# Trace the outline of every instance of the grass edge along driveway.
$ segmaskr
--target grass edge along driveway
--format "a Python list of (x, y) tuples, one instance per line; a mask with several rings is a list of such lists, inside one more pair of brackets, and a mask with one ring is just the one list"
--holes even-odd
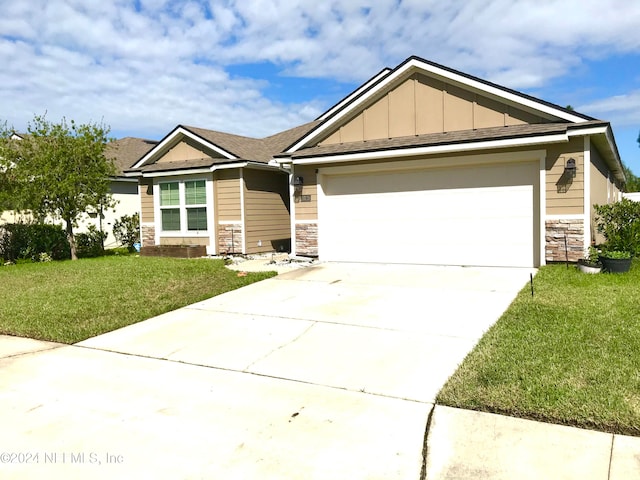
[(502, 414), (616, 433), (640, 436), (640, 263), (635, 259), (631, 271), (622, 275), (609, 274), (585, 275), (572, 266), (550, 265), (541, 268), (534, 279), (535, 295), (531, 296), (529, 284), (524, 288), (500, 319), (484, 336), (445, 385), (435, 400), (438, 404)]
[(70, 261), (24, 264), (0, 267), (0, 333), (70, 344), (150, 318), (155, 316), (276, 275), (275, 272), (248, 273), (245, 277), (225, 268), (223, 260), (201, 259), (182, 259), (132, 256), (112, 256)]

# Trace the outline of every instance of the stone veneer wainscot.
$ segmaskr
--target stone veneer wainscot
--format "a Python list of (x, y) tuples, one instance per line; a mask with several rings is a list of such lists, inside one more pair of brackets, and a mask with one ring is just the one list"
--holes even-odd
[(296, 253), (297, 255), (310, 256), (318, 256), (318, 225), (315, 223), (300, 223), (295, 225), (295, 231)]
[[(584, 256), (584, 222), (580, 219), (560, 219), (556, 220), (545, 220), (545, 256), (547, 262), (566, 261), (575, 262)], [(567, 242), (567, 250), (568, 254), (565, 253), (565, 234)]]

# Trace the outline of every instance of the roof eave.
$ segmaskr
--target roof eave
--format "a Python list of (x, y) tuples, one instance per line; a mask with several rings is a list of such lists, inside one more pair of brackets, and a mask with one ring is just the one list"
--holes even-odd
[(498, 148), (507, 148), (569, 142), (567, 133), (553, 133), (555, 134), (539, 135), (493, 140), (484, 140), (460, 143), (445, 144), (388, 148), (363, 152), (320, 155), (318, 156), (297, 158), (293, 157), (291, 161), (294, 165), (350, 162), (423, 155), (465, 152), (473, 150), (482, 150)]

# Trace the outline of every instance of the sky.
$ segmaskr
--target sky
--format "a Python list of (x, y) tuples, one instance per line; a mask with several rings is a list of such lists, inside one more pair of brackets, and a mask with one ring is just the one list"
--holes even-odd
[(640, 176), (640, 151), (637, 140), (640, 129), (640, 2), (627, 0), (225, 0), (198, 1), (182, 0), (0, 0), (0, 120), (22, 132), (36, 113), (56, 122), (63, 117), (82, 123), (102, 123), (110, 126), (113, 138), (131, 136), (160, 140), (179, 123), (260, 138), (312, 120), (384, 68), (396, 66), (412, 54), (575, 110), (611, 123), (622, 160)]

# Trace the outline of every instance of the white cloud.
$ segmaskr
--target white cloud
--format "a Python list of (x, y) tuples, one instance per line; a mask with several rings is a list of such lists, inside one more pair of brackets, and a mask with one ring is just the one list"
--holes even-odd
[[(231, 77), (225, 67), (247, 63), (272, 62), (284, 75), (322, 78), (358, 84), (386, 66), (394, 66), (412, 53), (517, 89), (540, 88), (553, 78), (567, 75), (587, 60), (617, 53), (640, 53), (640, 3), (623, 0), (600, 1), (588, 0), (475, 0), (471, 1), (399, 0), (225, 0), (191, 1), (141, 0), (139, 10), (130, 1), (88, 2), (77, 0), (33, 0), (29, 2), (0, 1), (0, 107), (0, 116), (22, 129), (33, 114), (48, 111), (51, 119), (65, 115), (80, 121), (105, 119), (117, 131), (145, 132), (159, 138), (179, 122), (243, 134), (266, 135), (311, 119), (330, 106), (313, 98), (291, 106), (265, 97), (268, 79)], [(630, 122), (637, 122), (636, 112), (625, 108), (621, 107), (602, 116), (618, 115)], [(593, 103), (579, 108), (596, 115), (605, 104)], [(639, 104), (637, 92), (631, 92), (625, 102)]]
[(596, 101), (579, 107), (577, 110), (588, 112), (594, 116), (606, 119), (618, 126), (623, 127), (633, 125), (638, 125), (640, 122), (640, 90), (636, 90), (622, 95), (618, 95), (602, 99)]

